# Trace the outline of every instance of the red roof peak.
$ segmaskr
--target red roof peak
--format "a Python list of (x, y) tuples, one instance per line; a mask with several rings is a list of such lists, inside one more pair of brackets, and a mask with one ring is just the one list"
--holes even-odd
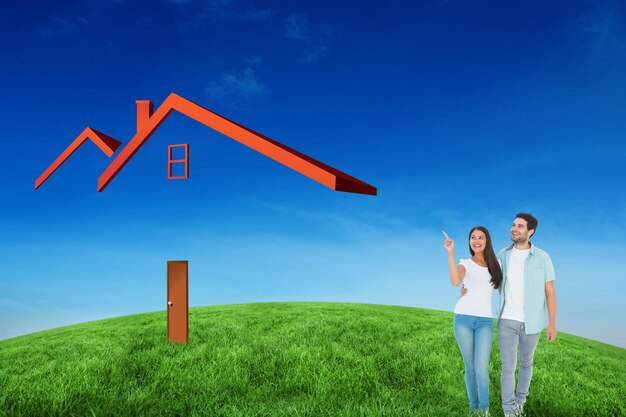
[[(334, 190), (374, 195), (378, 194), (376, 188), (347, 174), (286, 146), (278, 142), (213, 112), (172, 92), (161, 105), (153, 112), (154, 105), (148, 100), (137, 100), (137, 132), (98, 178), (98, 191), (103, 191), (174, 109), (177, 111), (225, 135)], [(36, 190), (88, 137), (110, 157), (121, 143), (90, 128), (86, 128), (37, 180), (35, 184)]]

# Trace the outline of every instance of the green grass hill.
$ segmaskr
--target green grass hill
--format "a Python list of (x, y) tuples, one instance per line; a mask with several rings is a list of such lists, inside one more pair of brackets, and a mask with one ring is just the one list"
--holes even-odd
[[(466, 416), (468, 408), (463, 376), (463, 363), (453, 334), (451, 313), (414, 308), (376, 305), (329, 303), (259, 303), (254, 304), (215, 306), (190, 309), (190, 340), (188, 345), (171, 344), (166, 339), (166, 312), (156, 312), (79, 324), (0, 341), (0, 415), (15, 416), (317, 416)], [(529, 416), (626, 416), (626, 350), (560, 332), (556, 343), (548, 344), (543, 334), (535, 356), (535, 371), (526, 409)], [(502, 416), (499, 398), (500, 360), (495, 336), (490, 377), (492, 416)]]

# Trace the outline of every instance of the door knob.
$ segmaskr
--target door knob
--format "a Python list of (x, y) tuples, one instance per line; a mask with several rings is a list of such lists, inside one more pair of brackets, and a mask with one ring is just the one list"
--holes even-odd
[(171, 300), (168, 300), (167, 304), (169, 305), (167, 306), (173, 306), (173, 304)]

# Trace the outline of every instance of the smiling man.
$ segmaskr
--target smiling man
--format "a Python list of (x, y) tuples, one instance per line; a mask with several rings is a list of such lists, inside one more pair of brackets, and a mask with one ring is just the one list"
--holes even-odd
[[(535, 234), (538, 224), (537, 219), (530, 214), (522, 213), (516, 215), (510, 232), (512, 244), (498, 253), (498, 258), (502, 265), (504, 290), (500, 299), (500, 307), (498, 323), (498, 340), (502, 364), (501, 385), (502, 404), (505, 416), (521, 416), (531, 382), (534, 353), (542, 330), (547, 327), (547, 339), (549, 343), (556, 339), (556, 296), (554, 288), (555, 273), (550, 256), (544, 251), (530, 243), (530, 238)], [(516, 392), (515, 387), (515, 372), (519, 357), (519, 369)]]

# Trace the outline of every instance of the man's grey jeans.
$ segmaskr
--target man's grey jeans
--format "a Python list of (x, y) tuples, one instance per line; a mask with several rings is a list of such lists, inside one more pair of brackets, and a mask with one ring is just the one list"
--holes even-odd
[[(532, 367), (535, 349), (539, 341), (540, 333), (527, 335), (525, 332), (525, 327), (523, 322), (501, 318), (498, 322), (498, 340), (502, 365), (501, 380), (501, 393), (503, 409), (505, 413), (511, 413), (515, 411), (517, 404), (523, 405), (527, 397), (532, 376)], [(519, 346), (519, 360), (520, 366), (518, 374), (517, 391), (515, 394), (515, 370), (517, 365), (518, 353)]]

